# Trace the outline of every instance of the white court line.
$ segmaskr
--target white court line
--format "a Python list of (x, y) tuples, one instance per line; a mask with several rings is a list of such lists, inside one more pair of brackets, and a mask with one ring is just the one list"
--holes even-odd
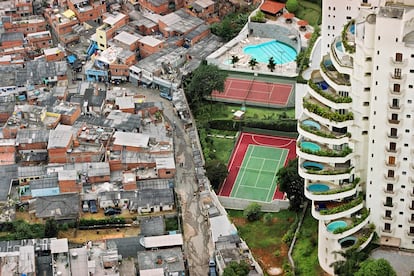
[[(242, 174), (240, 180), (240, 182), (241, 184), (244, 177), (246, 170), (244, 170)], [(239, 191), (240, 183), (239, 186), (238, 184), (234, 195), (237, 197), (236, 195), (238, 194), (238, 189)], [(247, 160), (249, 163), (251, 155), (253, 151), (252, 149), (249, 154), (249, 158)], [(238, 174), (235, 181), (235, 185), (238, 182), (239, 174)], [(248, 153), (250, 146), (249, 144), (247, 151)], [(232, 191), (230, 195), (232, 194), (233, 190), (232, 188)], [(242, 163), (243, 165), (243, 162)], [(233, 187), (234, 189), (234, 186)]]

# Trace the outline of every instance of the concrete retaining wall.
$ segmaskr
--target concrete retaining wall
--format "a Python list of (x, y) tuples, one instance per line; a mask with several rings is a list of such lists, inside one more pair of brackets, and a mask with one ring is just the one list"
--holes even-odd
[(244, 210), (247, 206), (253, 202), (255, 202), (262, 206), (261, 211), (266, 212), (278, 212), (281, 210), (290, 208), (289, 207), (289, 201), (287, 200), (275, 200), (269, 203), (246, 200), (237, 198), (232, 198), (219, 196), (217, 197), (223, 207), (227, 209), (242, 210)]

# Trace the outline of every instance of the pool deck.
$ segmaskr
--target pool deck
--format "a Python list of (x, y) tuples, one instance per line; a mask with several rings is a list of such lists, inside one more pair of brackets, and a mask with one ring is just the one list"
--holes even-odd
[[(289, 77), (297, 77), (297, 67), (295, 61), (279, 65), (278, 63), (272, 73), (267, 66), (269, 63), (258, 63), (252, 71), (249, 62), (251, 60), (251, 56), (243, 52), (243, 48), (247, 46), (252, 46), (274, 40), (274, 38), (266, 38), (251, 36), (248, 35), (248, 25), (247, 23), (239, 34), (239, 35), (212, 54), (207, 59), (221, 68), (229, 71), (250, 72)], [(305, 31), (301, 31), (297, 23), (301, 19), (293, 18), (291, 23), (287, 23), (285, 19), (282, 16), (276, 19), (267, 19), (266, 24), (274, 24), (282, 26), (299, 34), (302, 48), (303, 48), (308, 46), (308, 40), (305, 36), (306, 33), (311, 33), (314, 31), (312, 26), (307, 25)], [(228, 60), (231, 60), (232, 55), (237, 55), (240, 60), (235, 65), (229, 64)]]

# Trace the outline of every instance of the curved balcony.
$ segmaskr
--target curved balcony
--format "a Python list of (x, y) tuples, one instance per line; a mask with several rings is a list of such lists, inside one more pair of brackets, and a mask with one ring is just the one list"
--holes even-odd
[(414, 225), (414, 219), (410, 219), (410, 217), (407, 221), (409, 222), (407, 223)]
[(350, 133), (339, 133), (332, 131), (330, 131), (327, 127), (319, 125), (317, 122), (318, 128), (307, 125), (303, 122), (308, 122), (312, 120), (308, 120), (304, 120), (298, 124), (298, 133), (302, 136), (314, 141), (318, 141), (321, 143), (335, 145), (339, 145), (343, 144), (348, 143), (351, 136)]
[(414, 191), (412, 190), (408, 190), (407, 193), (408, 197), (414, 198)]
[(381, 216), (381, 220), (385, 223), (391, 223), (395, 222), (396, 218), (395, 217), (397, 216), (389, 216), (391, 217), (386, 216), (382, 215), (384, 216)]
[(391, 227), (390, 229), (386, 229), (382, 227), (381, 226), (380, 233), (381, 235), (388, 236), (393, 235), (395, 231), (395, 229)]
[(312, 96), (322, 103), (335, 109), (349, 109), (352, 102), (352, 98), (338, 95), (337, 91), (330, 86), (323, 80), (318, 70), (314, 70), (312, 74), (311, 78), (308, 82), (309, 92)]
[(385, 160), (384, 162), (387, 169), (398, 169), (400, 165), (400, 162), (390, 163), (389, 162)]
[[(360, 250), (364, 249), (368, 244), (369, 244), (373, 237), (375, 232), (375, 227), (373, 224), (369, 224), (364, 227), (357, 232), (352, 235), (352, 236), (356, 238), (356, 243), (352, 246), (345, 249), (347, 249), (354, 248)], [(338, 241), (341, 242), (341, 240)]]
[(384, 179), (389, 182), (392, 183), (397, 183), (399, 179), (399, 176), (398, 175), (390, 176), (386, 175), (388, 174), (384, 174)]
[(397, 207), (397, 203), (395, 202), (388, 202), (384, 201), (383, 200), (382, 205), (385, 210), (395, 210)]
[(339, 180), (350, 178), (354, 168), (348, 165), (344, 166), (340, 166), (334, 167), (328, 164), (324, 163), (319, 163), (310, 161), (301, 162), (298, 170), (299, 174), (302, 178), (311, 180), (330, 181), (341, 181)]
[[(401, 151), (401, 147), (395, 148), (396, 149), (391, 149), (391, 148), (386, 146), (385, 149), (386, 152), (388, 153), (399, 154)], [(414, 149), (413, 152), (414, 154)]]
[[(331, 162), (332, 163), (344, 163), (351, 159), (354, 155), (351, 148), (347, 148), (341, 151), (335, 151), (322, 146), (318, 151), (314, 151), (310, 149), (304, 147), (301, 145), (296, 147), (296, 151), (298, 156), (304, 159), (311, 160), (316, 162), (327, 163)], [(317, 145), (316, 143), (310, 142), (313, 144)]]
[(390, 57), (390, 65), (394, 67), (400, 67), (398, 68), (405, 67), (408, 63), (408, 59), (406, 58), (399, 60), (398, 60), (394, 57)]
[(393, 196), (397, 194), (398, 194), (399, 190), (398, 188), (394, 188), (393, 190), (389, 190), (386, 188), (384, 188), (382, 189), (385, 196)]
[(355, 20), (352, 20), (348, 22), (344, 27), (341, 34), (341, 40), (344, 47), (345, 52), (352, 54), (355, 53)]
[(401, 84), (405, 84), (406, 80), (406, 74), (401, 74), (403, 75), (399, 74), (391, 73), (389, 75), (389, 81), (395, 83)]
[(355, 233), (359, 231), (367, 225), (369, 221), (369, 213), (367, 210), (366, 212), (357, 216), (355, 216), (349, 219), (341, 219), (341, 221), (343, 221), (347, 223), (346, 227), (339, 228), (331, 232), (332, 231), (327, 231), (326, 235), (328, 238), (335, 239), (340, 239), (346, 237)]
[(389, 87), (389, 93), (392, 97), (401, 98), (405, 92), (405, 89), (404, 88), (400, 88), (400, 91), (394, 91), (394, 87)]
[(353, 183), (348, 184), (339, 186), (329, 182), (311, 182), (306, 185), (304, 193), (307, 198), (313, 201), (325, 201), (336, 200), (352, 196), (356, 194), (359, 186), (357, 184)]
[(303, 104), (304, 112), (307, 111), (306, 115), (323, 124), (328, 125), (332, 125), (339, 128), (347, 127), (352, 125), (354, 117), (352, 111), (345, 114), (341, 114), (338, 112), (333, 111), (329, 108), (324, 106), (318, 102), (312, 99), (303, 98)]
[(387, 121), (387, 125), (390, 127), (398, 127), (398, 124), (399, 126), (402, 122), (402, 119), (388, 119)]
[(413, 204), (409, 205), (411, 204), (407, 205), (407, 207), (408, 211), (413, 212), (414, 210), (414, 205)]
[(389, 133), (387, 133), (387, 140), (391, 142), (396, 142), (400, 140), (401, 140), (402, 136), (401, 134), (396, 135)]
[(387, 106), (388, 112), (399, 113), (403, 111), (403, 106), (404, 106), (403, 104), (393, 105), (394, 104), (390, 104)]
[(362, 209), (364, 204), (361, 196), (357, 198), (350, 201), (342, 202), (338, 202), (332, 201), (328, 202), (324, 202), (316, 201), (312, 206), (312, 215), (315, 219), (322, 220), (334, 220), (339, 219), (343, 217), (350, 216), (354, 213)]
[(344, 46), (340, 38), (341, 37), (336, 37), (333, 43), (331, 43), (330, 57), (334, 66), (335, 66), (340, 73), (347, 74), (352, 74), (353, 64), (353, 57), (347, 53), (345, 53)]
[(350, 92), (351, 89), (350, 86), (351, 85), (348, 74), (343, 74), (337, 71), (335, 67), (333, 66), (332, 61), (328, 58), (324, 58), (320, 64), (321, 68), (320, 73), (325, 82), (336, 91), (343, 91)]
[(414, 232), (410, 232), (408, 229), (406, 232), (406, 236), (411, 239), (413, 239), (414, 237)]

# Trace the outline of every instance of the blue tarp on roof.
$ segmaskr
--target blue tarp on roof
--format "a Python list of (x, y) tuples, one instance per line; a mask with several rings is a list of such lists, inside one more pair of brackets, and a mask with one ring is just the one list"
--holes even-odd
[(67, 61), (71, 64), (73, 64), (77, 59), (78, 58), (74, 55), (70, 55), (67, 57)]

